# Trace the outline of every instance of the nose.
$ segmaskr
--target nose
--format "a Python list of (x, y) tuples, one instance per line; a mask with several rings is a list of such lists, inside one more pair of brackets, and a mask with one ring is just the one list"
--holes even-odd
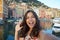
[(32, 21), (32, 18), (29, 18), (30, 21)]

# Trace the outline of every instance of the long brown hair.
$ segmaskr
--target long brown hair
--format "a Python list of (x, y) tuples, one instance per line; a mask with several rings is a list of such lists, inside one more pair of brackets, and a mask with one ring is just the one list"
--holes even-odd
[(30, 12), (32, 12), (32, 13), (34, 16), (36, 20), (36, 23), (32, 30), (32, 32), (30, 34), (31, 37), (38, 37), (38, 35), (41, 29), (40, 22), (36, 13), (32, 10), (28, 10), (25, 14), (23, 18), (23, 20), (20, 26), (24, 26), (23, 27), (22, 29), (18, 31), (18, 37), (26, 37), (27, 33), (29, 30), (30, 29), (27, 24), (26, 21), (27, 14)]

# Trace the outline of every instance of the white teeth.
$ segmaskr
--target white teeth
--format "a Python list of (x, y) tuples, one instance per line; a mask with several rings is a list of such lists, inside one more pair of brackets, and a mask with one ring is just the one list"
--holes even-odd
[(35, 23), (31, 22), (30, 21), (29, 25), (33, 25)]
[(33, 24), (33, 22), (28, 23), (31, 24)]
[(34, 22), (29, 22), (28, 25), (32, 27), (34, 26)]

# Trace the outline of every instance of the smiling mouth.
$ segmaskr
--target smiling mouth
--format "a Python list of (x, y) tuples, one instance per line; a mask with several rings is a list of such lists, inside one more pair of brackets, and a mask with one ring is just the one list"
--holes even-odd
[(32, 26), (34, 25), (34, 22), (29, 22), (29, 25)]

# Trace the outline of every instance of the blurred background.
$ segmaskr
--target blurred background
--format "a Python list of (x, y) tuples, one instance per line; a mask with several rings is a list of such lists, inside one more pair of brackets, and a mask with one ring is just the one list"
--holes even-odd
[(34, 10), (37, 14), (39, 18), (40, 22), (40, 24), (45, 32), (48, 33), (52, 34), (58, 37), (60, 37), (60, 9), (50, 7), (41, 2), (37, 0), (0, 0), (0, 40), (14, 40), (15, 33), (14, 35), (15, 31), (15, 27), (17, 23), (22, 21), (23, 19), (23, 17), (26, 11), (30, 9)]

